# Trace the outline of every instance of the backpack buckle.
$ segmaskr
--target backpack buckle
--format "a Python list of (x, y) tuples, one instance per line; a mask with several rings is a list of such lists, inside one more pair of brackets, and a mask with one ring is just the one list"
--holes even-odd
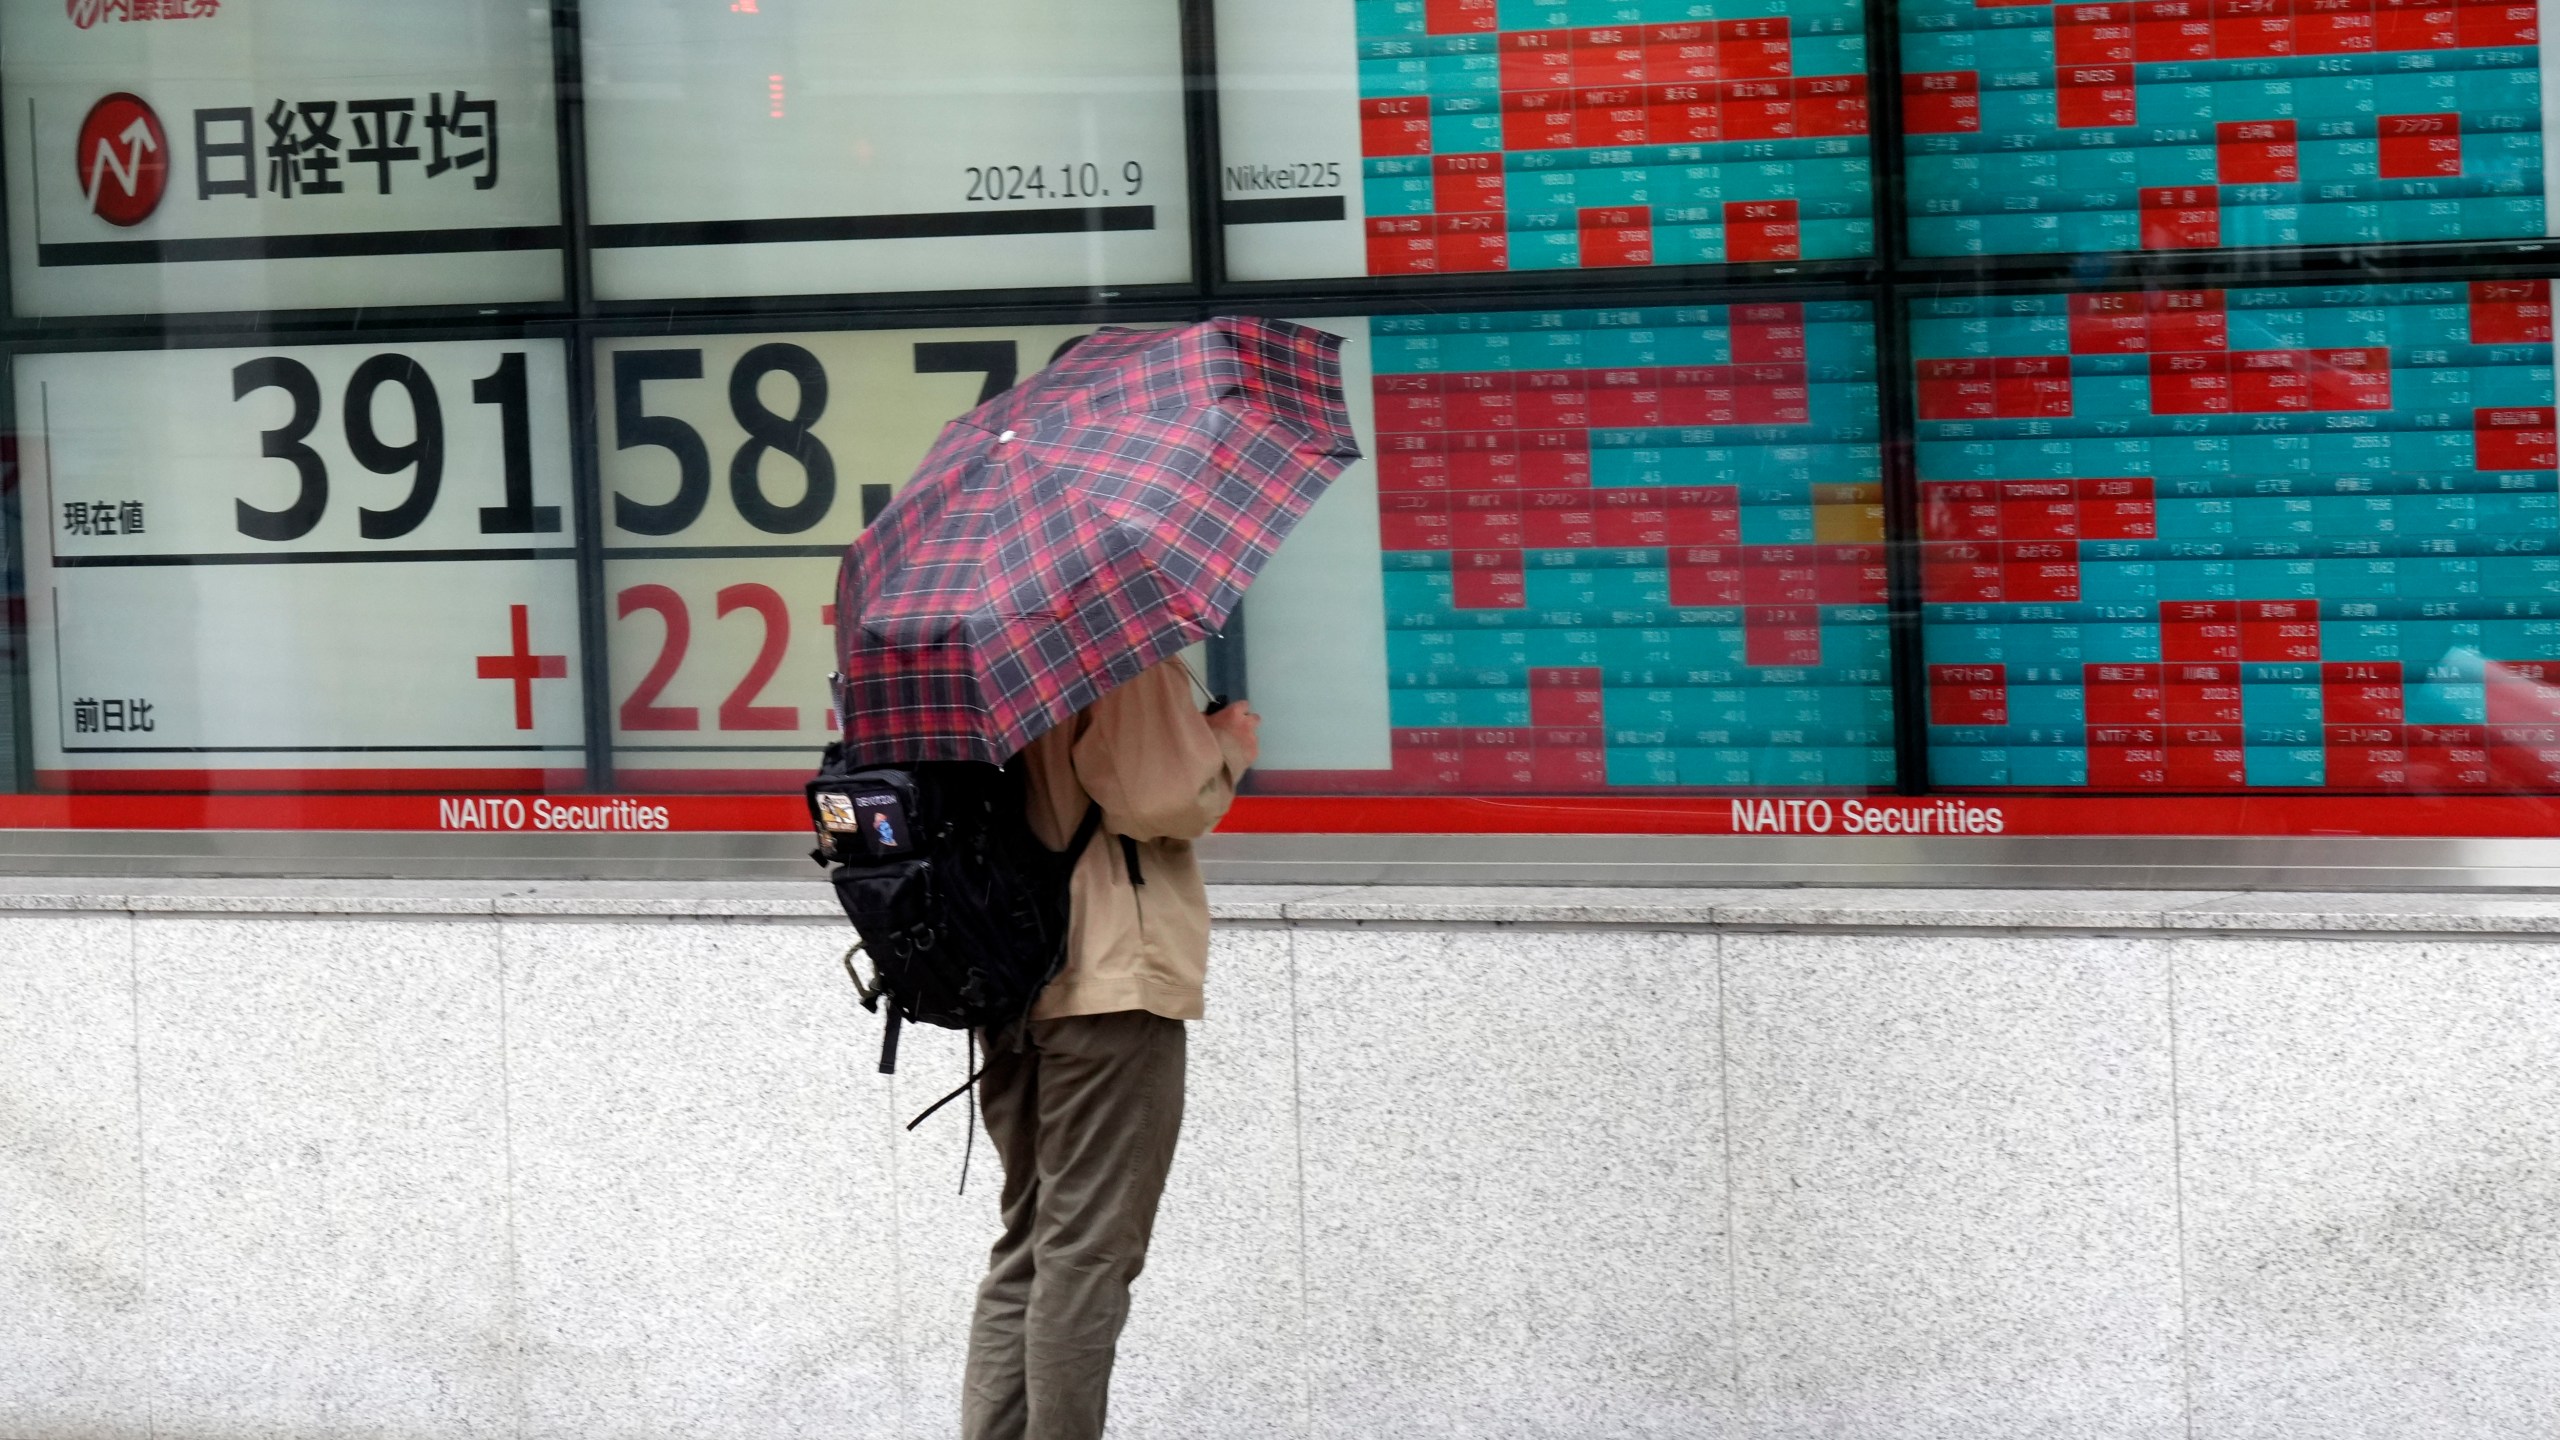
[(876, 973), (873, 982), (865, 982), (855, 963), (855, 956), (864, 952), (864, 945), (858, 940), (844, 954), (841, 961), (842, 965), (857, 991), (861, 1003), (866, 1011), (875, 1011), (884, 990), (877, 982)]

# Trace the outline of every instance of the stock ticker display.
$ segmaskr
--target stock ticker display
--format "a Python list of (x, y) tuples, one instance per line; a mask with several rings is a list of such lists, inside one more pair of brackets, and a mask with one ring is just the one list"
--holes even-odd
[(1356, 0), (1369, 274), (1397, 275), (1854, 258), (1873, 253), (1868, 146), (1866, 39), (1858, 0)]
[(1573, 793), (1624, 787), (1876, 787), (1894, 780), (1873, 312), (1866, 301), (1374, 318), (1371, 327), (1394, 770), (1378, 782), (1408, 791)]
[(2151, 0), (2098, 4), (1995, 3), (1991, 0), (1904, 0), (1900, 7), (1909, 239), (1913, 255), (1949, 256), (2492, 240), (2543, 237), (2547, 231), (2536, 5), (2382, 0)]
[(1930, 774), (1938, 785), (2183, 792), (2271, 788), (2368, 793), (2560, 790), (2560, 524), (2549, 281), (1981, 297), (1915, 301), (1910, 315), (1916, 371)]

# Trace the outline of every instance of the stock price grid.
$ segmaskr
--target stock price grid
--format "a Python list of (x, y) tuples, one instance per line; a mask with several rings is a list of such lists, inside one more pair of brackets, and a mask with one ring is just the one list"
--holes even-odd
[(1625, 787), (1880, 787), (1894, 781), (1872, 310), (1862, 301), (1374, 318), (1371, 326), (1394, 767), (1382, 783), (1410, 791), (1593, 792)]
[(1369, 273), (1386, 275), (1836, 259), (1871, 254), (1865, 35), (1856, 0), (1365, 0), (1357, 6)]
[(1983, 0), (1905, 0), (1900, 6), (1910, 246), (1920, 257), (2531, 239), (2548, 235), (2537, 8), (2533, 3), (2401, 3), (2397, 0), (2151, 0), (2098, 4), (2017, 4)]
[(2560, 529), (2549, 281), (2473, 282), (1925, 299), (1914, 306), (1930, 777), (1942, 786), (2190, 793), (2269, 789), (2385, 794), (2560, 791)]

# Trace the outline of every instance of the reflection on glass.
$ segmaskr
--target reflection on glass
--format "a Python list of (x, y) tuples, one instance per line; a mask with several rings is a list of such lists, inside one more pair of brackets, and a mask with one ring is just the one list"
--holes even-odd
[(1324, 0), (1289, 6), (1230, 0), (1220, 6), (1221, 72), (1226, 82), (1224, 212), (1239, 278), (1539, 272), (1854, 258), (1872, 254), (1864, 7), (1855, 0), (1741, 0), (1709, 6), (1681, 0)]
[(2560, 788), (2560, 476), (2555, 476), (2551, 301), (2548, 281), (2205, 290), (1936, 299), (1914, 304), (1932, 779), (1943, 785), (2197, 791), (2263, 787), (2382, 793)]
[(1900, 7), (1910, 251), (1926, 257), (2538, 238), (2548, 233), (2537, 7), (2529, 2), (2404, 7), (2363, 0), (2149, 0), (2096, 4), (1976, 4), (1974, 0), (1910, 0)]
[[(1343, 788), (1438, 793), (1598, 792), (1625, 787), (1876, 787), (1893, 781), (1872, 312), (1858, 301), (1596, 311), (1552, 311), (1381, 318), (1365, 322), (1375, 429), (1376, 542), (1386, 624), (1384, 762), (1292, 775), (1281, 760), (1260, 775), (1266, 789)], [(1253, 602), (1250, 656), (1274, 627), (1368, 623), (1354, 615), (1317, 614), (1286, 577), (1308, 558), (1288, 551)], [(1303, 677), (1340, 700), (1354, 676)], [(1298, 742), (1276, 716), (1271, 744), (1284, 757)]]

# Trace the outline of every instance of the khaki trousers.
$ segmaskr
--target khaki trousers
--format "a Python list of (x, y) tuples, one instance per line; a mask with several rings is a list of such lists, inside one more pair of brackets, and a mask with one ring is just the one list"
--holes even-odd
[(1002, 1226), (977, 1296), (966, 1371), (962, 1419), (963, 1440), (1098, 1440), (1104, 1431), (1110, 1373), (1127, 1312), (1129, 1285), (1141, 1271), (1178, 1136), (1184, 1101), (1187, 1038), (1184, 1023), (1139, 1010), (1032, 1022), (1015, 1036), (984, 1036), (987, 1052), (978, 1096), (986, 1127), (1003, 1166)]

